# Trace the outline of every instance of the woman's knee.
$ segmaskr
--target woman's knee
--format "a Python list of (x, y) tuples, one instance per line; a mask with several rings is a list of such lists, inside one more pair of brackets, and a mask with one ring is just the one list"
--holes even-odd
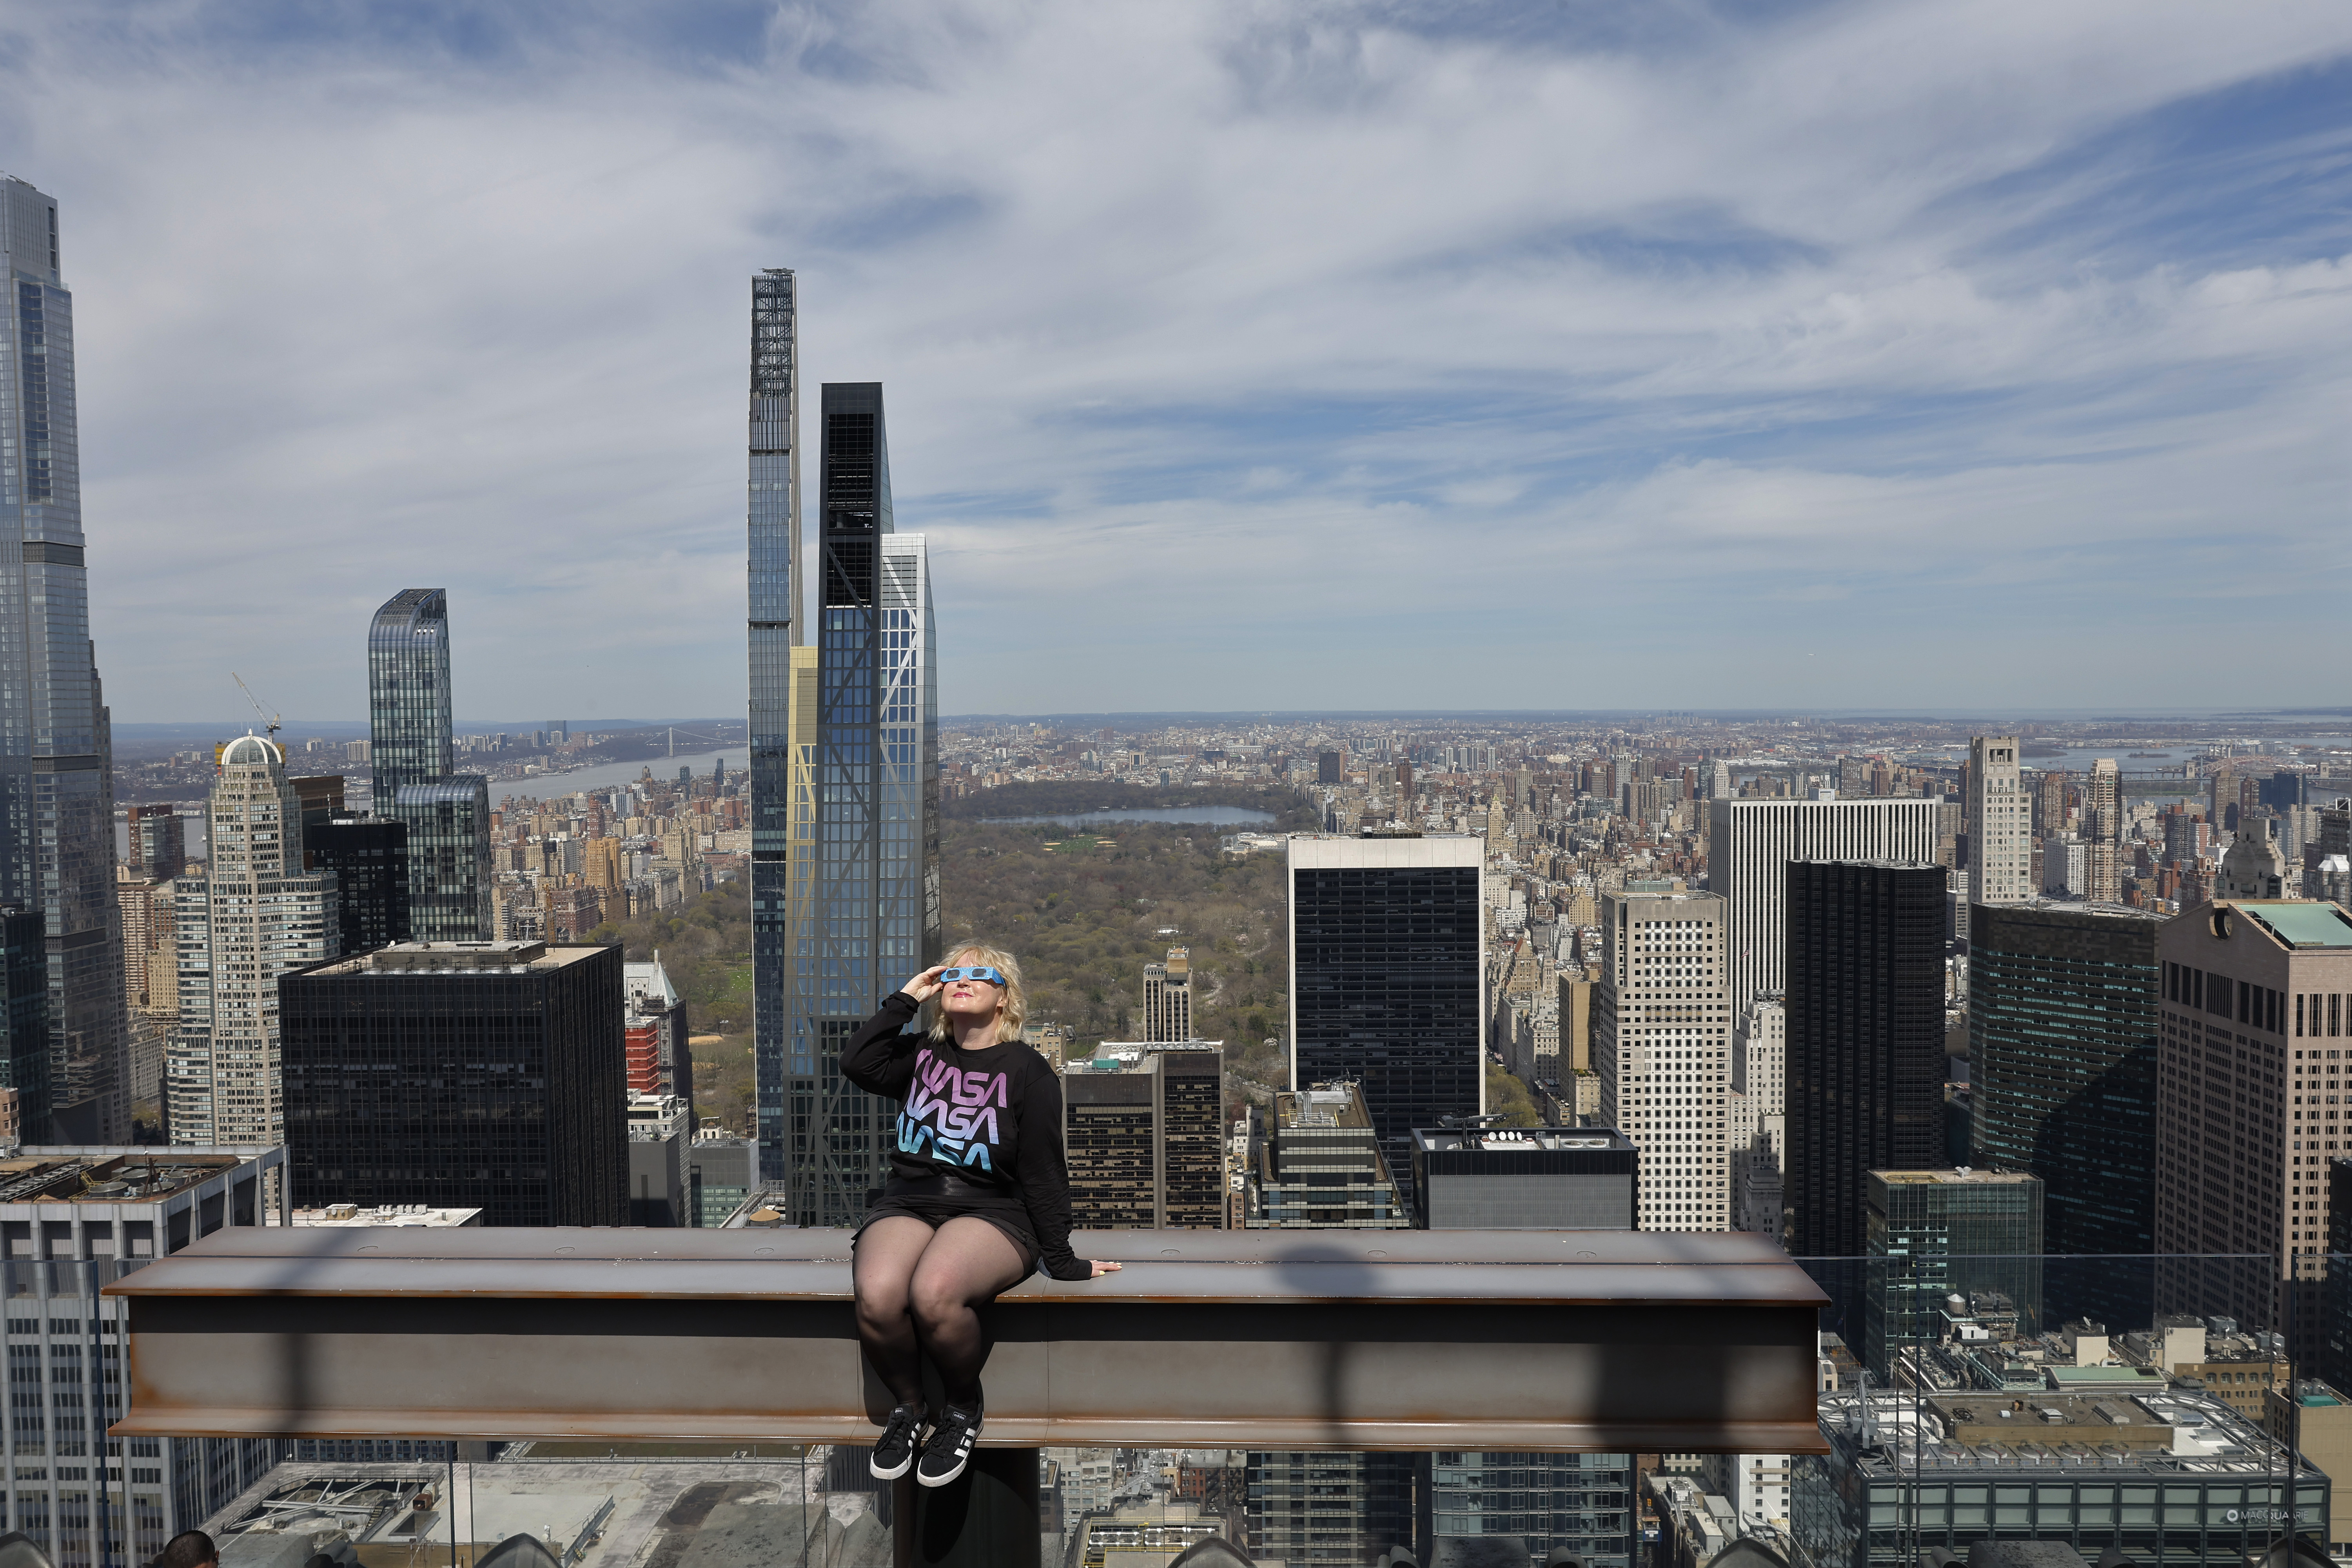
[(908, 1307), (918, 1323), (928, 1328), (953, 1321), (972, 1307), (966, 1288), (947, 1271), (918, 1271), (908, 1287)]

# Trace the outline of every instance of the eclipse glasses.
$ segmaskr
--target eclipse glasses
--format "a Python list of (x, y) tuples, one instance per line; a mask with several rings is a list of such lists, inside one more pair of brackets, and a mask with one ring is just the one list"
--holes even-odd
[(971, 980), (1003, 986), (1007, 984), (1005, 976), (998, 970), (991, 966), (976, 965), (946, 968), (940, 971), (938, 978), (942, 984), (961, 980)]

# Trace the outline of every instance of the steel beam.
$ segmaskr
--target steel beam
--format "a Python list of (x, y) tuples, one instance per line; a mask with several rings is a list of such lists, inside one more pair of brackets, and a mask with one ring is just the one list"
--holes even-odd
[[(1754, 1236), (1570, 1231), (1311, 1232), (1186, 1230), (1083, 1233), (1077, 1252), (1126, 1263), (1123, 1272), (1076, 1285), (1034, 1277), (994, 1307), (986, 1440), (1003, 1444), (1347, 1449), (1826, 1452), (1815, 1422), (1817, 1313), (1827, 1299), (1777, 1247)], [(871, 1441), (889, 1401), (861, 1363), (852, 1314), (847, 1232), (836, 1230), (299, 1229), (236, 1226), (105, 1288), (128, 1301), (130, 1403), (117, 1435)]]

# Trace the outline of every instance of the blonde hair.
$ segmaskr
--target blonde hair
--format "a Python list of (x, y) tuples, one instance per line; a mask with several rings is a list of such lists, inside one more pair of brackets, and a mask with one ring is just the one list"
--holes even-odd
[[(1004, 975), (995, 1044), (1019, 1040), (1027, 1012), (1019, 962), (1009, 952), (977, 942), (955, 944), (945, 962), (949, 965), (978, 964), (993, 967)], [(942, 991), (923, 1005), (929, 1017), (926, 1032), (933, 1041), (945, 1043), (952, 1037), (940, 1003)]]

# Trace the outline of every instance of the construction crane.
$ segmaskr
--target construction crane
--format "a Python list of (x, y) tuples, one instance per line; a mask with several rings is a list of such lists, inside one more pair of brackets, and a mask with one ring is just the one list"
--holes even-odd
[(282, 726), (278, 716), (268, 711), (259, 701), (249, 687), (236, 671), (232, 671), (232, 677), (266, 723), (268, 735), (272, 741)]

